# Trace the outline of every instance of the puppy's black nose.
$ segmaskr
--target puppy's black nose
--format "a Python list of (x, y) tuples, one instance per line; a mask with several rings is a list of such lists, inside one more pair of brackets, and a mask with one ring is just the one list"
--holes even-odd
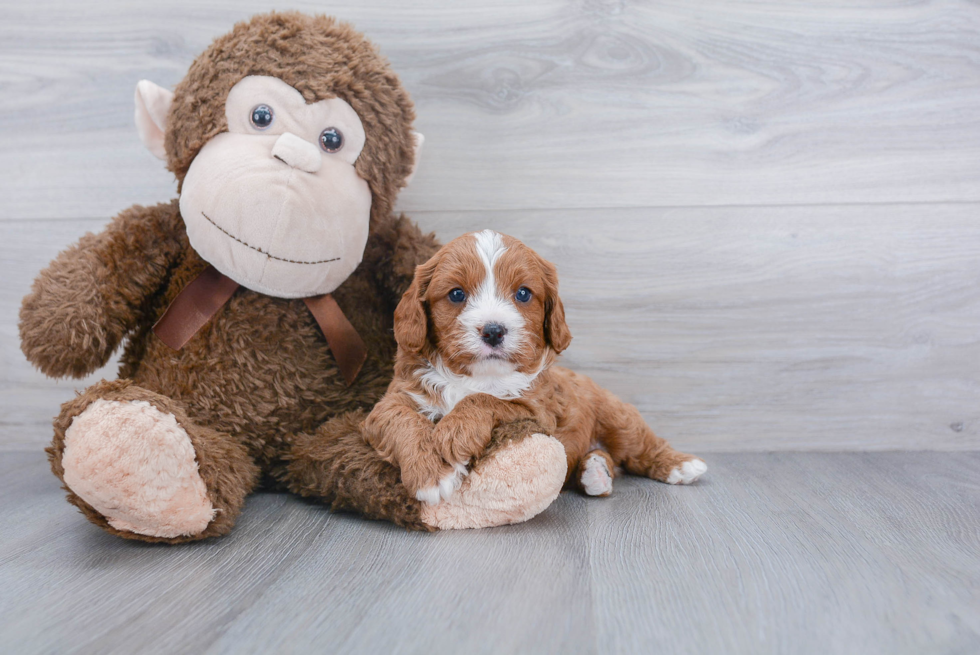
[(502, 342), (507, 331), (506, 328), (499, 324), (493, 323), (488, 323), (482, 329), (481, 336), (483, 341), (492, 347), (496, 347)]

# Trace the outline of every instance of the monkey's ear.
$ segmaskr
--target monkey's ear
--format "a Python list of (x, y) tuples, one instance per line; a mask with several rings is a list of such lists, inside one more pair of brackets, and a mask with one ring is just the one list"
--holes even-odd
[(424, 142), (424, 135), (416, 131), (412, 131), (412, 135), (414, 143), (414, 156), (411, 171), (404, 181), (406, 185), (412, 180), (418, 168), (422, 146)]
[(166, 154), (164, 146), (164, 138), (168, 113), (174, 96), (173, 92), (165, 89), (147, 80), (141, 80), (137, 85), (135, 95), (135, 121), (140, 138), (144, 145), (153, 155), (162, 160), (166, 160)]

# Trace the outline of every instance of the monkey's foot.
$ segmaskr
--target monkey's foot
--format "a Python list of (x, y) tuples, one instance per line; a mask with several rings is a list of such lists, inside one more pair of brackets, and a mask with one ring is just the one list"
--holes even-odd
[(567, 472), (567, 462), (564, 447), (555, 438), (541, 434), (534, 434), (524, 439), (509, 443), (479, 462), (449, 499), (438, 504), (422, 507), (422, 520), (428, 525), (442, 529), (482, 528), (522, 522), (534, 517), (548, 507), (561, 492)]
[(171, 538), (196, 535), (204, 531), (216, 514), (200, 474), (191, 439), (172, 413), (164, 413), (147, 401), (121, 401), (98, 399), (74, 418), (65, 433), (64, 482), (72, 491), (105, 517), (110, 525), (118, 530), (156, 537)]

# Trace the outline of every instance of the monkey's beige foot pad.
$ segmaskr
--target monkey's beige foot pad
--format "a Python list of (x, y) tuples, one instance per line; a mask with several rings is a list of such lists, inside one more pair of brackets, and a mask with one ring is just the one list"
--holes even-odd
[(215, 511), (208, 497), (206, 487), (199, 473), (193, 446), (187, 433), (172, 414), (162, 412), (146, 401), (110, 401), (101, 399), (95, 401), (73, 420), (66, 432), (63, 462), (65, 483), (71, 490), (104, 516), (113, 528), (150, 536), (170, 538), (200, 534), (214, 518)]
[(563, 487), (567, 471), (567, 462), (564, 447), (555, 438), (541, 434), (534, 434), (527, 438), (507, 445), (480, 462), (465, 479), (459, 489), (448, 499), (436, 505), (422, 507), (422, 520), (429, 525), (442, 529), (482, 528), (523, 522), (539, 514), (555, 500)]

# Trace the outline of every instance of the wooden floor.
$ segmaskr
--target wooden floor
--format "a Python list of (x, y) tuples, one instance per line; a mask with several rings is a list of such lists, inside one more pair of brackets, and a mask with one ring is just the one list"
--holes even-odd
[(418, 534), (348, 515), (335, 515), (286, 495), (259, 494), (251, 498), (235, 531), (227, 537), (183, 547), (153, 546), (113, 538), (90, 524), (68, 504), (37, 453), (2, 453), (0, 463), (0, 651), (7, 653), (131, 653), (136, 652), (283, 653), (816, 653), (906, 654), (980, 653), (980, 453), (750, 453), (712, 455), (708, 477), (693, 487), (673, 487), (638, 478), (619, 479), (613, 497), (593, 500), (567, 492), (543, 514), (524, 525), (487, 530)]

